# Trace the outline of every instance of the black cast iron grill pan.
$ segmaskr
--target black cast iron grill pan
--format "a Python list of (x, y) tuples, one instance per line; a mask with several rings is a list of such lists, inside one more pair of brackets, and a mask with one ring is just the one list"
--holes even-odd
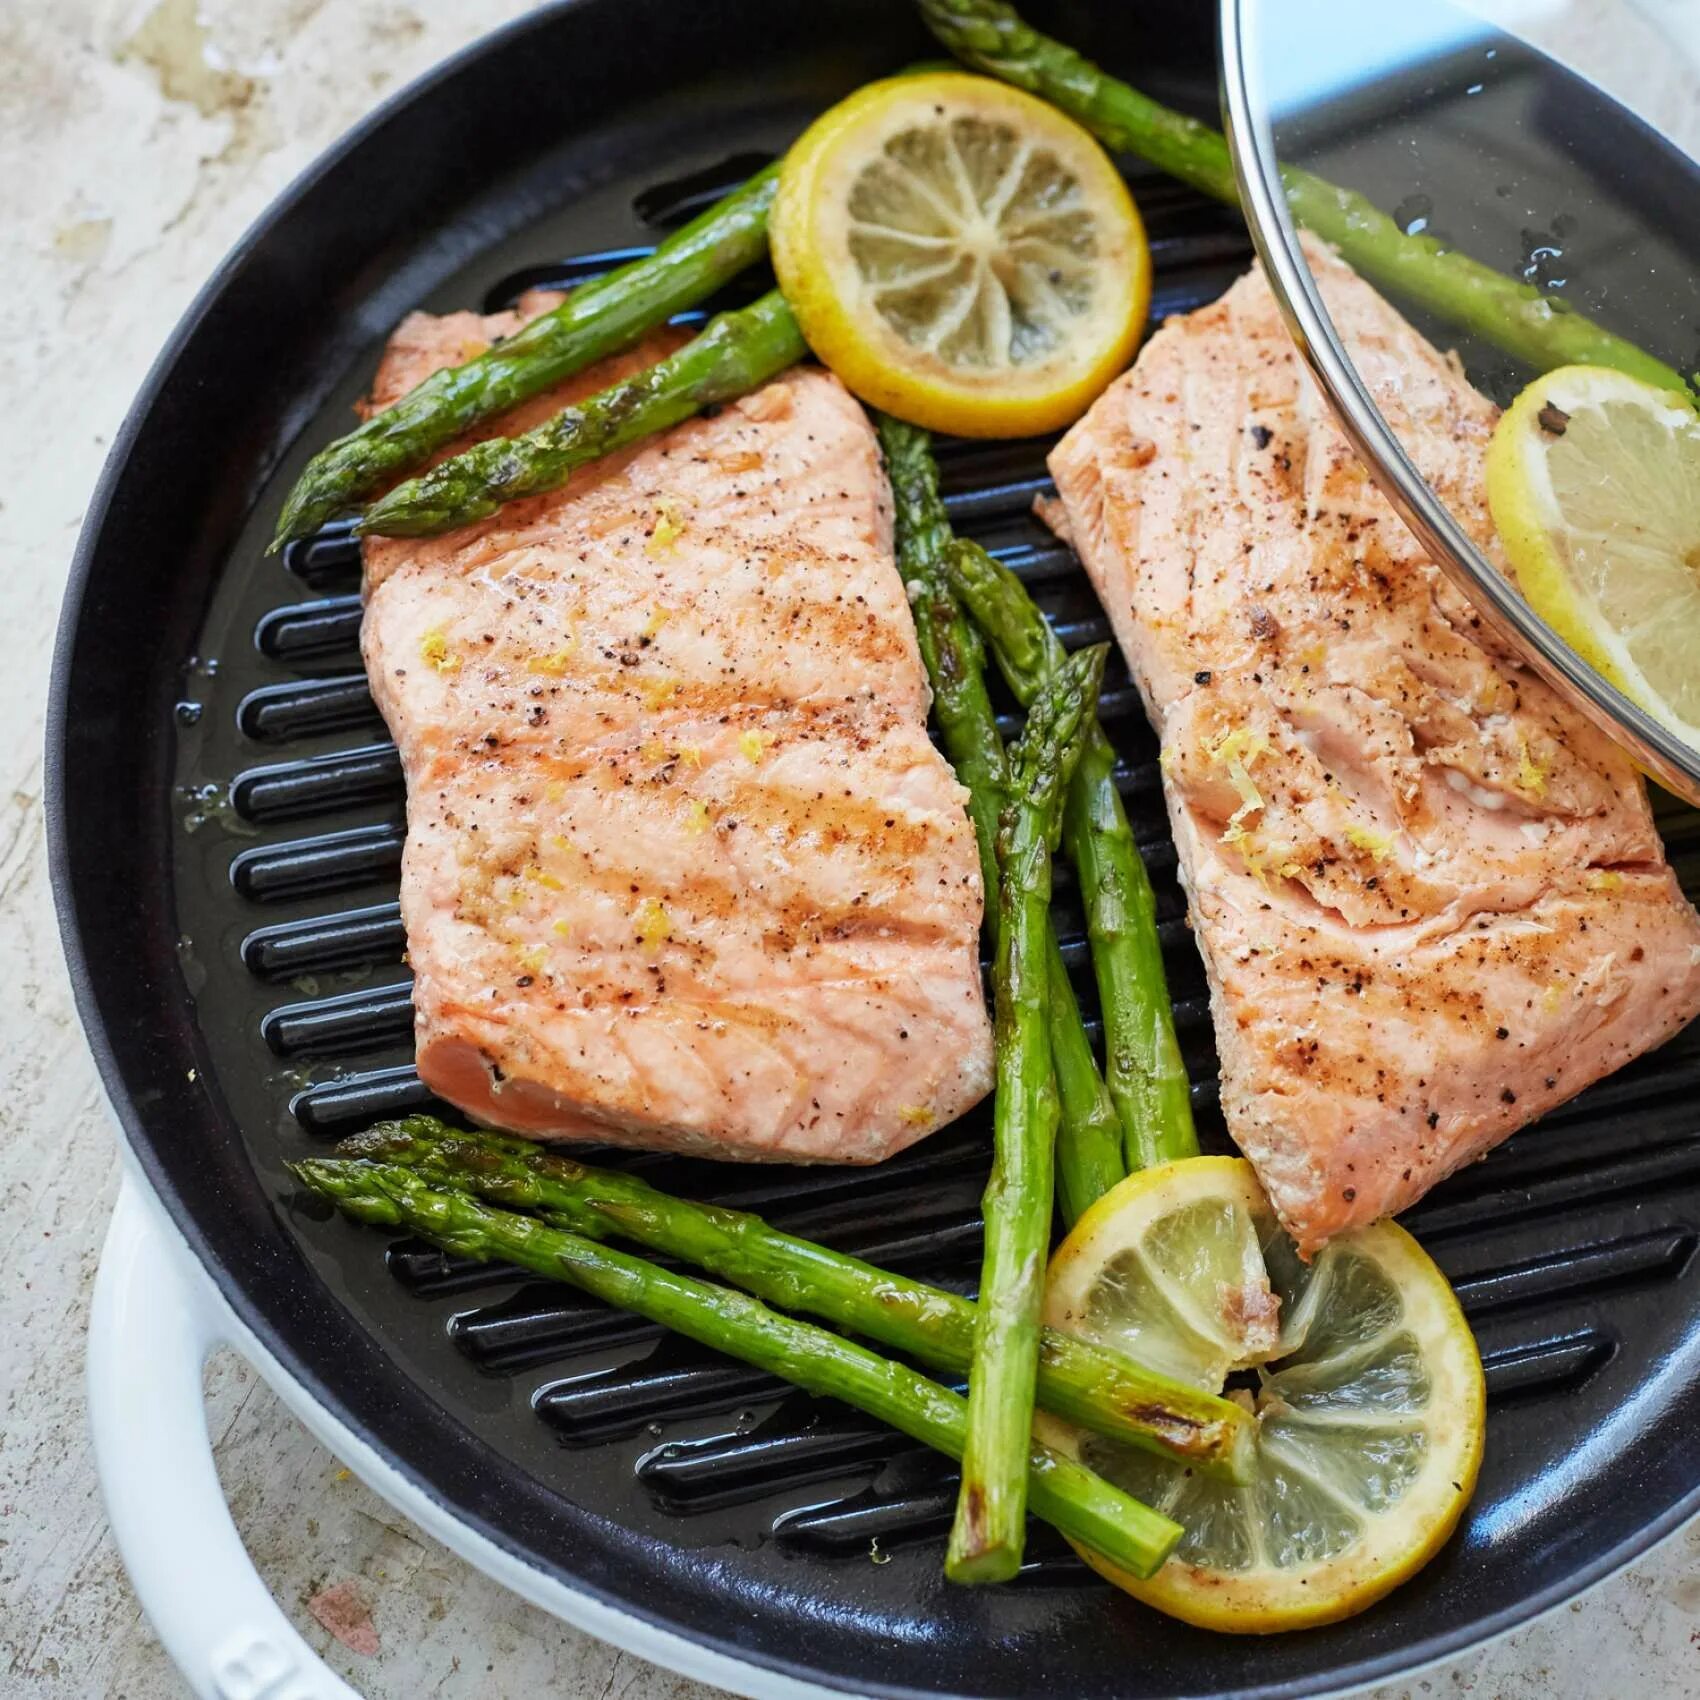
[[(262, 532), (303, 456), (343, 427), (381, 337), (408, 306), (503, 305), (526, 287), (574, 282), (627, 258), (753, 169), (835, 95), (926, 50), (901, 5), (827, 4), (806, 22), (760, 0), (690, 9), (578, 0), (491, 39), (361, 131), (248, 238), (169, 350), (119, 445), (85, 537), (59, 656), (51, 753), (56, 872), (78, 990), (109, 1088), (145, 1171), (234, 1306), (292, 1375), (463, 1520), (581, 1590), (764, 1667), (861, 1693), (1122, 1696), (1303, 1694), (1388, 1672), (1463, 1644), (1562, 1596), (1683, 1514), (1692, 1495), (1700, 1180), (1700, 1039), (1678, 1038), (1439, 1188), (1407, 1219), (1455, 1281), (1483, 1345), (1491, 1397), (1489, 1457), (1471, 1522), (1436, 1566), (1362, 1620), (1253, 1647), (1188, 1631), (1120, 1599), (1037, 1525), (1022, 1579), (1002, 1591), (947, 1589), (937, 1562), (954, 1478), (903, 1438), (557, 1286), (347, 1227), (296, 1194), (281, 1165), (377, 1118), (431, 1104), (411, 1067), (411, 1008), (395, 894), (404, 818), (400, 770), (359, 671), (357, 551), (335, 527), (267, 561)], [(982, 1111), (877, 1170), (748, 1169), (655, 1156), (610, 1156), (687, 1195), (759, 1209), (787, 1227), (964, 1291), (975, 1275), (989, 1122)], [(1108, 634), (1079, 566), (1030, 516), (1048, 444), (942, 444), (940, 457), (954, 521), (1018, 569), (1071, 647)], [(1153, 876), (1177, 1015), (1206, 1142), (1224, 1150), (1202, 973), (1186, 930), (1148, 728), (1118, 662), (1103, 699), (1123, 792)], [(1155, 317), (1212, 300), (1250, 260), (1238, 217), (1135, 168), (1157, 268)], [(1047, 21), (1158, 93), (1207, 112), (1212, 61), (1190, 9), (1154, 6), (1114, 24), (1082, 5)], [(1685, 887), (1700, 891), (1700, 816), (1671, 802), (1660, 819)], [(1079, 916), (1063, 878), (1064, 952), (1094, 1013)]]

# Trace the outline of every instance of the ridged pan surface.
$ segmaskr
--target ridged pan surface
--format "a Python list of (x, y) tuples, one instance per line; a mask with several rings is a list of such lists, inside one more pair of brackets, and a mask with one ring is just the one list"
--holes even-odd
[[(955, 1479), (941, 1462), (872, 1423), (558, 1288), (330, 1220), (295, 1192), (282, 1165), (379, 1116), (429, 1103), (411, 1068), (411, 1011), (395, 888), (404, 824), (401, 774), (359, 669), (357, 555), (335, 531), (269, 559), (263, 533), (306, 454), (345, 427), (388, 327), (410, 306), (500, 305), (528, 284), (581, 278), (643, 246), (772, 154), (832, 97), (928, 51), (901, 5), (661, 4), (581, 0), (498, 37), (389, 110), (249, 237), (155, 373), (94, 506), (61, 650), (52, 748), (55, 851), (69, 946), (93, 1040), (131, 1140), (165, 1200), (243, 1318), (322, 1400), (467, 1521), (580, 1588), (755, 1663), (861, 1693), (1103, 1697), (1302, 1694), (1410, 1665), (1525, 1615), (1650, 1538), (1688, 1503), (1695, 1455), (1700, 1142), (1700, 1038), (1680, 1037), (1440, 1188), (1407, 1219), (1458, 1286), (1489, 1366), (1488, 1457), (1469, 1523), (1431, 1569), (1361, 1620), (1254, 1646), (1188, 1631), (1114, 1594), (1037, 1525), (1021, 1580), (997, 1591), (949, 1589), (939, 1567)], [(963, 1291), (974, 1279), (990, 1120), (982, 1110), (878, 1170), (742, 1169), (674, 1159), (617, 1157), (684, 1195), (760, 1209), (786, 1227)], [(941, 446), (955, 523), (1017, 568), (1071, 646), (1107, 634), (1079, 564), (1030, 517), (1046, 443)], [(1224, 1148), (1202, 974), (1184, 922), (1149, 730), (1118, 661), (1103, 700), (1131, 815), (1156, 886), (1170, 978), (1207, 1145)], [(1238, 218), (1137, 167), (1130, 174), (1153, 237), (1157, 317), (1211, 300), (1250, 260)], [(1136, 25), (1080, 5), (1033, 12), (1165, 97), (1209, 113), (1211, 48), (1190, 8), (1151, 7)], [(1671, 805), (1660, 817), (1685, 886), (1700, 890), (1700, 816)], [(1065, 878), (1060, 894), (1066, 952), (1092, 1009), (1078, 913)]]

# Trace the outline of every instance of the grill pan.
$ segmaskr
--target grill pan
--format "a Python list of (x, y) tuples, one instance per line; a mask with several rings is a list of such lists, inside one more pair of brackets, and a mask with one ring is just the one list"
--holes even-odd
[[(861, 82), (933, 52), (902, 1), (571, 0), (489, 38), (397, 98), (298, 183), (245, 239), (187, 316), (125, 424), (88, 517), (61, 626), (48, 740), (49, 810), (58, 905), (80, 1008), (138, 1179), (281, 1391), (379, 1485), (446, 1539), (562, 1615), (745, 1692), (1027, 1697), (1299, 1696), (1391, 1676), (1513, 1625), (1613, 1569), (1693, 1510), (1700, 1423), (1700, 1039), (1682, 1035), (1440, 1187), (1406, 1218), (1454, 1281), (1480, 1337), (1491, 1392), (1487, 1459), (1469, 1521), (1437, 1561), (1383, 1605), (1341, 1626), (1249, 1645), (1187, 1629), (1114, 1594), (1038, 1524), (1020, 1580), (996, 1591), (948, 1588), (939, 1571), (955, 1478), (904, 1439), (564, 1289), (348, 1227), (299, 1194), (282, 1166), (377, 1117), (430, 1103), (411, 1069), (410, 1002), (395, 900), (404, 813), (400, 771), (358, 667), (357, 553), (334, 529), (268, 560), (262, 544), (283, 492), (310, 452), (345, 427), (384, 335), (409, 307), (500, 306), (526, 286), (583, 278), (641, 249), (780, 149), (814, 113)], [(975, 1276), (990, 1117), (979, 1112), (874, 1171), (749, 1169), (652, 1156), (612, 1157), (693, 1198), (758, 1208), (786, 1227), (965, 1291)], [(1079, 565), (1029, 515), (1048, 444), (942, 444), (940, 461), (955, 523), (1018, 568), (1071, 647), (1107, 634)], [(1118, 661), (1102, 701), (1125, 796), (1156, 887), (1168, 966), (1206, 1147), (1224, 1150), (1202, 973), (1186, 931), (1148, 727)], [(1110, 7), (1033, 5), (1033, 17), (1170, 102), (1210, 116), (1216, 83), (1205, 9), (1181, 3)], [(1130, 164), (1156, 260), (1155, 318), (1211, 300), (1250, 262), (1239, 217)], [(1686, 890), (1700, 890), (1700, 814), (1661, 798), (1660, 822)], [(1067, 877), (1058, 885), (1066, 952), (1089, 1016), (1096, 1008)]]

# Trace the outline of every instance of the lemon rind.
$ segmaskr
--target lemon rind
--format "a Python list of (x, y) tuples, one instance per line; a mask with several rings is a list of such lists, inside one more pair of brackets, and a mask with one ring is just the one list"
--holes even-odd
[[(1144, 327), (1150, 299), (1149, 251), (1139, 213), (1119, 174), (1088, 133), (1041, 100), (1006, 85), (964, 73), (945, 72), (893, 78), (867, 86), (816, 121), (787, 155), (770, 224), (775, 273), (812, 349), (861, 400), (928, 428), (965, 437), (1035, 436), (1075, 420), (1129, 362)], [(924, 108), (954, 101), (963, 111), (995, 112), (1050, 140), (1082, 177), (1091, 204), (1114, 217), (1099, 220), (1102, 239), (1112, 242), (1095, 267), (1104, 279), (1122, 279), (1126, 288), (1092, 315), (1101, 342), (1089, 360), (1065, 359), (1024, 369), (1006, 366), (968, 377), (937, 362), (935, 370), (847, 285), (855, 270), (826, 225), (846, 200), (850, 175), (866, 156), (846, 153), (844, 142), (926, 116)]]
[[(1390, 1510), (1376, 1514), (1354, 1506), (1368, 1536), (1336, 1559), (1287, 1571), (1265, 1564), (1245, 1573), (1211, 1570), (1174, 1558), (1147, 1580), (1127, 1574), (1089, 1550), (1077, 1548), (1085, 1562), (1118, 1587), (1162, 1612), (1202, 1628), (1239, 1635), (1276, 1633), (1334, 1622), (1364, 1611), (1422, 1568), (1450, 1538), (1472, 1494), (1481, 1464), (1485, 1426), (1485, 1383), (1473, 1337), (1450, 1286), (1414, 1239), (1394, 1223), (1384, 1222), (1352, 1234), (1350, 1245), (1389, 1273), (1405, 1304), (1404, 1324), (1423, 1342), (1432, 1388), (1423, 1425), (1432, 1440), (1416, 1480)], [(1139, 1229), (1164, 1214), (1164, 1207), (1223, 1190), (1253, 1208), (1268, 1210), (1250, 1165), (1239, 1158), (1191, 1158), (1130, 1176), (1085, 1213), (1052, 1261), (1045, 1321), (1066, 1328), (1082, 1313), (1093, 1274), (1105, 1260), (1142, 1237)], [(1065, 1425), (1046, 1417), (1039, 1426), (1042, 1438), (1072, 1453), (1075, 1434)]]

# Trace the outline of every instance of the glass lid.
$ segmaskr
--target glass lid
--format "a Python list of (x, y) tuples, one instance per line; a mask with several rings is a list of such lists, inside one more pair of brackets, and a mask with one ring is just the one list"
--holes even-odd
[(1310, 0), (1221, 0), (1224, 105), (1247, 223), (1293, 337), (1345, 435), (1426, 550), (1506, 643), (1673, 791), (1700, 804), (1700, 416), (1694, 409), (1700, 345), (1700, 0)]

